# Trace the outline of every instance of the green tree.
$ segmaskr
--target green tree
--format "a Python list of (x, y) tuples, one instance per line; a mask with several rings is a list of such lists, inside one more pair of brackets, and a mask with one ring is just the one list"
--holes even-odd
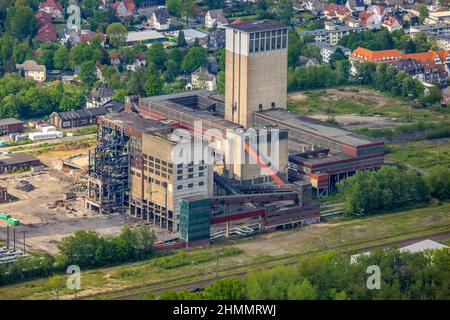
[(65, 46), (61, 46), (54, 52), (53, 59), (53, 64), (56, 69), (65, 70), (69, 69), (69, 51)]
[(425, 19), (427, 18), (429, 14), (428, 15), (428, 10), (425, 4), (420, 4), (418, 9), (419, 13), (419, 21), (422, 25), (423, 24)]
[(160, 74), (157, 70), (150, 70), (146, 81), (144, 85), (145, 93), (149, 96), (153, 96), (158, 95), (162, 93), (163, 85), (164, 84), (162, 78)]
[(423, 52), (427, 51), (431, 48), (431, 44), (429, 43), (427, 34), (424, 32), (419, 32), (413, 37), (413, 41), (415, 45), (417, 52)]
[(431, 195), (436, 198), (443, 201), (450, 199), (450, 169), (444, 166), (440, 166), (430, 170), (428, 177), (427, 176), (428, 183), (430, 187)]
[(106, 31), (108, 38), (110, 41), (112, 45), (118, 48), (124, 45), (127, 37), (127, 28), (122, 24), (118, 22), (116, 22), (109, 25), (108, 26)]
[(204, 296), (209, 300), (242, 300), (246, 298), (245, 287), (243, 283), (240, 279), (236, 278), (231, 278), (227, 279), (222, 279), (207, 287), (204, 292)]
[(189, 24), (189, 20), (194, 17), (196, 11), (195, 10), (196, 7), (195, 0), (181, 0), (181, 11), (185, 18), (186, 19), (186, 23)]
[(167, 8), (170, 14), (176, 17), (181, 17), (182, 11), (182, 1), (180, 0), (167, 0), (166, 3)]
[(86, 61), (81, 64), (79, 77), (83, 85), (89, 88), (91, 88), (98, 79), (96, 71), (96, 66), (94, 62), (92, 61)]
[(182, 48), (187, 46), (187, 43), (185, 38), (184, 31), (182, 30), (180, 30), (178, 34), (177, 43), (178, 46)]
[(291, 300), (314, 300), (318, 298), (318, 294), (316, 290), (308, 280), (309, 279), (304, 279), (303, 282), (289, 286), (287, 291), (288, 299)]
[(14, 6), (8, 10), (5, 24), (8, 32), (17, 38), (22, 39), (33, 36), (35, 34), (37, 27), (36, 19), (34, 15), (33, 11), (30, 7), (26, 6)]
[(189, 50), (183, 61), (182, 65), (182, 69), (190, 73), (191, 73), (201, 66), (206, 63), (207, 57), (207, 50), (202, 47), (194, 47), (190, 49)]
[(152, 65), (158, 69), (158, 70), (162, 70), (167, 59), (167, 55), (163, 44), (159, 42), (154, 42), (151, 46), (148, 51), (147, 56), (147, 63), (148, 65)]
[(164, 75), (165, 81), (169, 83), (175, 80), (175, 78), (179, 75), (181, 71), (180, 68), (179, 63), (174, 60), (170, 59), (165, 63), (165, 67), (166, 71), (165, 70)]
[(278, 6), (278, 17), (279, 21), (288, 25), (291, 25), (294, 14), (294, 4), (293, 0), (280, 0)]

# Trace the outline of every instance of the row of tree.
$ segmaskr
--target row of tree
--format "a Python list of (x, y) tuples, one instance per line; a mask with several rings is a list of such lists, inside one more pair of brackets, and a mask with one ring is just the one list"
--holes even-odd
[[(362, 300), (412, 300), (417, 299), (430, 300), (449, 299), (450, 287), (450, 250), (446, 249), (430, 252), (408, 253), (394, 249), (384, 250), (379, 249), (373, 251), (368, 255), (362, 255), (356, 263), (350, 263), (348, 255), (336, 252), (305, 258), (295, 267), (281, 267), (266, 271), (253, 272), (242, 279), (234, 278), (224, 279), (206, 287), (204, 291), (195, 293), (168, 291), (160, 295), (160, 300), (240, 300), (244, 299), (255, 300)], [(368, 267), (376, 265), (380, 268), (379, 287), (377, 283), (378, 279), (367, 279), (372, 275), (367, 273)], [(377, 285), (375, 289), (369, 289), (368, 283)]]
[(155, 240), (155, 236), (149, 227), (144, 226), (131, 229), (127, 227), (123, 228), (120, 235), (113, 237), (104, 237), (93, 231), (77, 231), (74, 235), (64, 238), (58, 246), (60, 251), (58, 255), (54, 256), (47, 254), (36, 256), (20, 258), (15, 262), (9, 265), (0, 264), (0, 285), (18, 282), (34, 278), (43, 277), (47, 277), (53, 273), (64, 271), (70, 265), (76, 265), (83, 269), (110, 265), (128, 261), (137, 261), (150, 258), (154, 253), (153, 248)]
[(343, 37), (339, 40), (338, 44), (353, 50), (358, 47), (362, 47), (371, 50), (379, 50), (396, 49), (404, 51), (407, 53), (423, 52), (428, 50), (431, 48), (436, 49), (437, 47), (436, 43), (431, 41), (423, 31), (417, 34), (412, 38), (401, 29), (390, 32), (385, 28), (381, 28), (380, 30), (365, 30), (358, 32), (353, 32)]
[(431, 196), (441, 200), (448, 200), (450, 197), (450, 168), (446, 167), (438, 167), (430, 171), (430, 175), (424, 176), (420, 175), (417, 171), (401, 169), (396, 167), (389, 166), (385, 166), (377, 171), (359, 171), (354, 175), (338, 183), (338, 192), (343, 196), (346, 214), (370, 213), (382, 210), (388, 211), (403, 208), (408, 206), (427, 202)]

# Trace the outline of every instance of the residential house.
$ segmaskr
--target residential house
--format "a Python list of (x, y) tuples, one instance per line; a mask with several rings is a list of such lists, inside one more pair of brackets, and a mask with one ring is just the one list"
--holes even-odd
[(450, 34), (442, 34), (440, 35), (432, 36), (428, 36), (435, 40), (439, 48), (439, 49), (446, 50), (450, 50)]
[(97, 108), (103, 105), (111, 100), (115, 93), (113, 89), (105, 87), (101, 87), (101, 88), (95, 90), (89, 94), (86, 100), (86, 108)]
[(400, 71), (400, 70), (405, 72), (412, 77), (418, 80), (422, 80), (423, 82), (423, 78), (424, 68), (422, 64), (416, 60), (411, 58), (406, 58), (408, 59), (402, 59), (394, 61), (389, 63), (391, 65), (395, 68)]
[(361, 26), (365, 26), (369, 29), (380, 29), (381, 27), (382, 22), (386, 13), (385, 9), (382, 7), (374, 5), (367, 7), (369, 8), (365, 11), (359, 12), (359, 17), (358, 15), (359, 21)]
[(38, 41), (43, 42), (55, 42), (57, 39), (57, 34), (56, 27), (52, 24), (47, 24), (40, 26), (35, 37)]
[(93, 125), (97, 124), (97, 117), (105, 115), (111, 112), (109, 108), (103, 107), (87, 108), (70, 111), (62, 112), (53, 112), (50, 116), (50, 123), (57, 128), (63, 129)]
[(382, 26), (386, 28), (387, 28), (388, 31), (391, 32), (402, 29), (402, 26), (397, 19), (393, 16), (389, 16), (388, 18), (383, 21)]
[(304, 4), (305, 9), (310, 11), (314, 13), (323, 12), (324, 9), (324, 5), (321, 1), (307, 0), (303, 2)]
[(138, 54), (134, 60), (133, 63), (129, 64), (126, 65), (126, 69), (129, 71), (136, 71), (137, 68), (146, 66), (146, 56), (143, 54)]
[(449, 69), (447, 66), (450, 62), (450, 51), (444, 50), (435, 51), (431, 50), (425, 52), (405, 54), (396, 49), (388, 50), (382, 50), (374, 51), (359, 47), (351, 53), (349, 58), (352, 63), (368, 61), (376, 63), (388, 62), (395, 66), (404, 66), (404, 68), (408, 68), (408, 61), (401, 63), (393, 63), (397, 61), (412, 59), (421, 64), (424, 73), (415, 77), (424, 82), (431, 83), (437, 83), (442, 86), (447, 82), (449, 75)]
[(48, 14), (50, 14), (53, 19), (63, 19), (64, 15), (63, 8), (61, 4), (58, 1), (54, 0), (47, 0), (45, 1), (39, 5), (39, 11), (42, 11)]
[(20, 74), (26, 78), (36, 80), (34, 81), (41, 82), (45, 82), (46, 78), (46, 69), (45, 65), (39, 65), (33, 60), (27, 60), (22, 64), (16, 64), (16, 68)]
[(449, 86), (443, 90), (442, 93), (442, 99), (441, 103), (447, 106), (449, 106), (450, 104), (450, 86)]
[(123, 18), (128, 16), (132, 16), (134, 15), (136, 10), (136, 6), (134, 0), (123, 0), (113, 3), (113, 7), (116, 11), (116, 16)]
[(158, 30), (168, 30), (170, 27), (170, 21), (171, 23), (170, 15), (167, 9), (166, 8), (162, 8), (153, 12), (150, 18), (148, 19), (148, 23), (150, 27), (155, 29)]
[(221, 28), (218, 28), (210, 34), (209, 33), (208, 39), (208, 43), (209, 47), (216, 49), (223, 48), (225, 47), (226, 36), (226, 32), (225, 29)]
[(225, 18), (224, 14), (223, 9), (216, 9), (214, 10), (210, 10), (206, 13), (205, 18), (205, 26), (212, 29), (213, 28), (222, 26), (228, 24), (228, 20)]
[(318, 59), (306, 57), (301, 55), (301, 56), (298, 57), (298, 65), (301, 66), (308, 66), (317, 65), (320, 63), (316, 60)]
[(345, 47), (338, 45), (330, 45), (326, 43), (316, 43), (314, 45), (320, 48), (321, 58), (323, 62), (328, 63), (329, 63), (330, 59), (330, 56), (334, 53), (339, 49), (345, 56), (349, 56), (351, 52), (351, 50)]
[(111, 55), (110, 53), (110, 64), (117, 69), (118, 69), (121, 64), (122, 63), (120, 54), (116, 53), (112, 53)]
[(423, 81), (429, 83), (436, 84), (442, 87), (446, 85), (448, 80), (448, 74), (445, 65), (439, 64), (441, 65), (437, 64), (432, 60), (424, 60), (420, 62), (422, 65), (424, 69), (424, 74)]
[(94, 32), (89, 30), (80, 30), (79, 35), (79, 42), (84, 42), (90, 44), (93, 40), (94, 38), (98, 36), (100, 38), (101, 42), (101, 43), (103, 46), (106, 40), (106, 35), (102, 33), (98, 32)]
[(385, 5), (393, 9), (394, 10), (396, 10), (404, 8), (406, 0), (385, 0)]
[(101, 83), (105, 83), (106, 81), (106, 80), (103, 75), (103, 70), (102, 72), (103, 67), (101, 63), (100, 62), (96, 62), (96, 74), (99, 82), (100, 81)]
[(208, 71), (208, 69), (204, 67), (200, 67), (200, 68), (193, 72), (191, 76), (191, 80), (186, 87), (186, 90), (201, 89), (205, 89), (211, 91), (215, 91), (217, 83), (216, 76)]
[(139, 3), (139, 8), (149, 8), (163, 6), (167, 3), (166, 2), (165, 0), (141, 0)]
[(357, 11), (364, 11), (365, 9), (365, 5), (363, 0), (347, 0), (345, 7), (352, 12)]
[(365, 26), (354, 27), (344, 26), (338, 26), (334, 25), (333, 27), (325, 27), (325, 29), (320, 29), (308, 31), (302, 31), (298, 33), (302, 37), (306, 36), (310, 36), (314, 37), (314, 42), (319, 43), (324, 42), (332, 45), (336, 45), (340, 39), (344, 36), (351, 34), (353, 32), (359, 32), (368, 28)]
[(336, 18), (342, 21), (346, 19), (347, 17), (351, 17), (351, 12), (347, 7), (333, 3), (330, 3), (324, 6), (324, 14), (325, 18), (329, 20), (336, 19)]
[(53, 42), (57, 40), (57, 33), (56, 28), (53, 24), (51, 20), (51, 14), (47, 13), (43, 11), (38, 11), (35, 15), (35, 16), (37, 23), (37, 32), (35, 38), (36, 39), (41, 42)]
[(0, 119), (0, 136), (23, 132), (24, 128), (24, 122), (14, 118), (6, 118), (4, 119)]
[(444, 22), (450, 19), (450, 11), (438, 11), (434, 12), (429, 12), (428, 16), (425, 21), (426, 24), (433, 24), (435, 23)]

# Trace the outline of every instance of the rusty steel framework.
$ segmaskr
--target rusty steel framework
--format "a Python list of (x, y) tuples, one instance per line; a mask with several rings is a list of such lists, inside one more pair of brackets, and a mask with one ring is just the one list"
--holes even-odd
[(90, 203), (98, 206), (99, 212), (110, 215), (112, 213), (119, 213), (124, 214), (128, 204), (130, 159), (130, 154), (129, 149), (130, 139), (123, 130), (117, 129), (113, 129), (100, 125), (98, 126), (97, 143), (95, 149), (89, 152), (89, 162), (88, 173), (89, 177), (88, 188), (88, 195), (87, 199)]

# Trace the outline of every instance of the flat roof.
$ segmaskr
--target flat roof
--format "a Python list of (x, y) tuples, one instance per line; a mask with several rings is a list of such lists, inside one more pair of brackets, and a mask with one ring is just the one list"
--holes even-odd
[(450, 11), (440, 11), (436, 12), (430, 12), (429, 15), (432, 16), (439, 17), (443, 17), (450, 16)]
[(283, 109), (268, 109), (270, 110), (261, 111), (254, 114), (256, 115), (261, 114), (282, 122), (296, 128), (316, 134), (323, 137), (332, 139), (355, 147), (380, 142), (381, 140), (370, 139), (360, 135), (358, 135), (350, 131), (329, 125), (322, 121), (308, 117), (295, 114)]
[(11, 165), (25, 163), (36, 161), (40, 161), (38, 159), (26, 153), (18, 152), (19, 153), (0, 154), (0, 166)]
[(0, 119), (0, 126), (7, 125), (18, 124), (22, 123), (23, 125), (23, 122), (15, 118), (6, 118), (4, 119)]
[(193, 97), (200, 97), (208, 99), (215, 103), (222, 103), (221, 96), (207, 90), (195, 90), (193, 91), (188, 91), (179, 93), (171, 94), (142, 98), (140, 100), (139, 105), (140, 109), (142, 106), (141, 102), (150, 104), (154, 103), (193, 117), (200, 121), (200, 120), (212, 123), (226, 129), (235, 129), (242, 128), (242, 126), (218, 116), (215, 112), (204, 110), (195, 110), (176, 101), (178, 99)]
[(233, 25), (233, 24), (225, 26), (225, 28), (228, 28), (238, 30), (245, 32), (254, 32), (271, 30), (276, 29), (285, 29), (289, 27), (287, 26), (274, 21), (267, 20), (263, 20), (261, 21), (252, 21), (244, 22)]
[[(203, 39), (207, 37), (208, 35), (209, 34), (195, 29), (185, 29), (180, 31), (182, 31), (183, 31), (185, 38), (192, 39), (198, 38), (199, 39)], [(172, 33), (176, 36), (178, 36), (179, 32), (179, 31), (175, 31)]]
[(144, 41), (148, 40), (152, 40), (165, 39), (164, 35), (154, 30), (148, 30), (144, 31), (136, 31), (128, 32), (126, 42)]
[(145, 133), (154, 133), (162, 131), (171, 131), (172, 127), (155, 120), (149, 119), (144, 118), (139, 115), (135, 113), (123, 112), (118, 113), (109, 113), (101, 117), (102, 118), (121, 126), (131, 128), (139, 131)]

